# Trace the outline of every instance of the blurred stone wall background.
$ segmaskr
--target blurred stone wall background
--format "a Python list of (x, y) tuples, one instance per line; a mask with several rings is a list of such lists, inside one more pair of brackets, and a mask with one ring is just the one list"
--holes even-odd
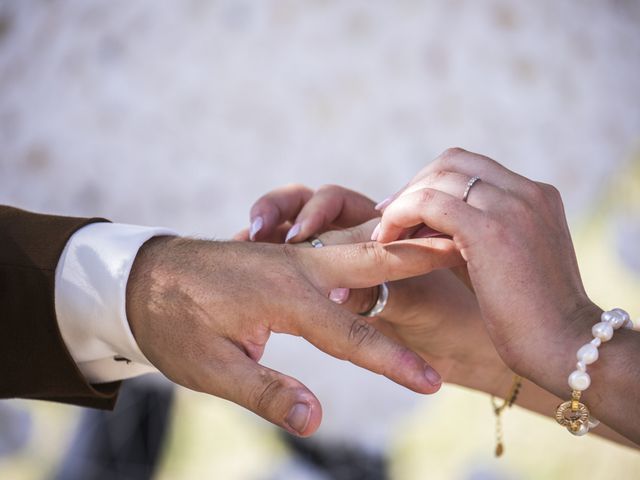
[[(120, 1), (0, 0), (0, 201), (30, 209), (73, 215), (104, 216), (118, 222), (168, 226), (186, 234), (226, 238), (247, 225), (249, 205), (262, 193), (293, 180), (317, 187), (328, 182), (347, 185), (380, 200), (399, 187), (429, 160), (451, 145), (490, 155), (520, 173), (559, 186), (573, 226), (589, 223), (605, 195), (618, 205), (615, 183), (622, 172), (639, 172), (630, 166), (638, 154), (640, 134), (640, 5), (632, 0), (511, 2), (507, 1), (249, 0)], [(492, 413), (484, 397), (475, 397), (481, 425), (461, 411), (457, 421), (430, 435), (430, 417), (449, 399), (451, 404), (467, 392), (445, 389), (440, 398), (421, 399), (372, 375), (327, 358), (295, 339), (280, 336), (270, 345), (265, 362), (302, 379), (321, 397), (326, 409), (320, 437), (359, 443), (372, 450), (392, 449), (399, 462), (399, 478), (423, 478), (420, 469), (438, 460), (460, 478), (475, 478), (488, 464), (486, 478), (527, 478), (547, 457), (536, 454), (536, 445), (501, 464), (491, 463)], [(278, 444), (268, 427), (221, 402), (184, 392), (174, 435), (162, 475), (198, 476), (203, 472), (226, 472), (222, 478), (265, 478), (282, 450), (261, 450), (256, 438)], [(0, 471), (29, 475), (48, 469), (65, 444), (53, 446), (35, 441), (21, 458), (1, 460)], [(75, 409), (22, 403), (40, 421), (38, 432), (69, 431)], [(549, 420), (521, 415), (543, 445), (551, 436), (563, 445), (545, 473), (572, 475), (559, 467), (562, 452), (572, 451), (574, 439), (553, 435)], [(237, 428), (248, 433), (237, 444), (218, 445), (214, 433), (186, 425), (199, 422), (198, 412), (221, 428)], [(594, 439), (582, 444), (616, 453), (616, 468), (640, 468), (625, 451)], [(213, 452), (193, 457), (200, 441), (212, 442), (222, 451), (249, 456), (235, 463)], [(595, 251), (603, 258), (602, 230), (589, 230)], [(598, 290), (596, 274), (589, 285)], [(638, 284), (625, 283), (631, 293)]]

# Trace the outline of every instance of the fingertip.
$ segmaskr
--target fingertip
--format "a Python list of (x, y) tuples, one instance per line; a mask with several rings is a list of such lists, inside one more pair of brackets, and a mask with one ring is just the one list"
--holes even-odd
[(303, 437), (308, 437), (314, 434), (319, 428), (321, 424), (322, 420), (322, 409), (320, 404), (316, 400), (316, 403), (311, 405), (311, 414), (306, 428), (299, 436)]
[(390, 204), (391, 204), (395, 196), (396, 195), (391, 195), (380, 202), (373, 207), (377, 211), (382, 211)]
[(441, 387), (442, 383), (442, 379), (438, 372), (434, 368), (427, 364), (426, 365), (424, 371), (424, 376), (426, 380), (427, 386), (427, 390), (425, 393), (431, 394), (437, 392)]
[(335, 303), (340, 304), (344, 304), (349, 298), (350, 292), (350, 288), (335, 288), (330, 291), (329, 295), (329, 299)]
[(376, 233), (374, 230), (375, 240), (372, 234), (372, 240), (386, 244), (395, 241), (399, 239), (402, 232), (402, 230), (396, 231), (387, 226), (383, 226), (381, 222), (379, 230)]
[(378, 223), (373, 231), (371, 235), (371, 241), (377, 241), (379, 238), (382, 226), (382, 224), (380, 223)]
[(255, 217), (251, 220), (251, 224), (249, 230), (249, 241), (255, 241), (258, 234), (264, 227), (264, 217), (260, 215)]
[(326, 228), (324, 218), (316, 212), (311, 211), (307, 208), (301, 212), (296, 221), (301, 224), (301, 229), (296, 238), (299, 241), (306, 241), (314, 235), (318, 235), (325, 232)]
[(290, 228), (286, 235), (285, 242), (286, 243), (290, 243), (298, 236), (300, 232), (302, 227), (301, 223), (297, 222)]
[(437, 392), (441, 387), (442, 383), (442, 379), (439, 373), (419, 355), (406, 347), (401, 347), (399, 356), (396, 361), (394, 371), (391, 372), (395, 377), (388, 376), (388, 371), (385, 375), (400, 384), (417, 393), (424, 394), (432, 394)]
[(315, 433), (318, 429), (322, 420), (322, 409), (318, 400), (309, 392), (309, 395), (305, 395), (301, 398), (297, 399), (295, 403), (290, 408), (284, 420), (283, 427), (292, 434), (303, 438), (308, 437)]
[(418, 390), (415, 391), (418, 393), (424, 395), (432, 395), (436, 393), (441, 389), (442, 383), (436, 385), (428, 384), (430, 383), (425, 383), (424, 387), (423, 387)]

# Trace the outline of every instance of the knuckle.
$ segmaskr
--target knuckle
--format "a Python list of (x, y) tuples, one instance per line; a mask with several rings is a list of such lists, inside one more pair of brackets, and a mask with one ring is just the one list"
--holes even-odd
[(274, 403), (282, 391), (286, 389), (287, 386), (282, 378), (272, 376), (264, 372), (262, 378), (258, 386), (255, 388), (251, 397), (251, 408), (258, 412), (264, 412)]
[(419, 202), (421, 208), (430, 204), (434, 201), (436, 194), (436, 190), (429, 188), (420, 189), (417, 201)]
[(254, 397), (254, 407), (256, 411), (261, 412), (267, 409), (275, 400), (282, 389), (285, 388), (282, 382), (279, 378), (273, 378), (268, 380), (258, 388)]
[(449, 172), (443, 169), (439, 169), (429, 174), (427, 178), (425, 183), (428, 185), (434, 185), (439, 183), (447, 178), (450, 174)]
[(546, 190), (544, 186), (537, 182), (532, 181), (528, 181), (524, 183), (523, 190), (525, 197), (530, 199), (535, 202), (539, 202), (546, 199)]
[(527, 199), (531, 207), (542, 207), (544, 211), (555, 212), (562, 212), (564, 207), (561, 194), (555, 186), (540, 182), (533, 182), (527, 182), (525, 187), (523, 200)]
[(305, 185), (301, 183), (297, 182), (287, 183), (283, 188), (284, 190), (295, 191), (308, 191), (311, 189)]
[(466, 151), (459, 147), (451, 147), (443, 151), (436, 159), (434, 163), (439, 166), (444, 168), (451, 165), (463, 155)]
[(541, 182), (538, 182), (537, 185), (541, 189), (543, 193), (546, 198), (553, 202), (562, 202), (562, 196), (559, 190), (553, 185)]
[(442, 159), (451, 159), (456, 157), (464, 153), (466, 151), (465, 150), (459, 147), (450, 147), (445, 150), (441, 155)]
[(343, 188), (338, 185), (332, 184), (324, 184), (318, 188), (316, 193), (332, 194), (336, 194), (344, 190), (343, 189)]
[(381, 268), (385, 266), (388, 258), (388, 253), (384, 246), (377, 242), (368, 242), (360, 245), (359, 244), (359, 248), (363, 250), (365, 257), (370, 259), (373, 264), (378, 268)]
[(362, 318), (355, 318), (350, 326), (348, 334), (348, 344), (352, 347), (359, 348), (371, 343), (375, 338), (377, 332), (374, 327)]

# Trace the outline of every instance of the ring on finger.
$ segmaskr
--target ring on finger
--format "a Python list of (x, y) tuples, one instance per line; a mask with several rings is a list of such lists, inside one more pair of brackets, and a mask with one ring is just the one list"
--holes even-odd
[(474, 185), (480, 180), (481, 180), (479, 176), (473, 176), (468, 182), (464, 191), (462, 199), (463, 202), (467, 203), (468, 197), (471, 190)]
[(382, 313), (386, 306), (388, 302), (389, 296), (389, 290), (387, 282), (384, 282), (378, 286), (378, 297), (373, 307), (369, 310), (359, 315), (367, 317), (374, 317), (378, 316)]
[(312, 237), (309, 239), (309, 243), (310, 243), (312, 247), (317, 248), (321, 248), (325, 246), (323, 242), (317, 237)]

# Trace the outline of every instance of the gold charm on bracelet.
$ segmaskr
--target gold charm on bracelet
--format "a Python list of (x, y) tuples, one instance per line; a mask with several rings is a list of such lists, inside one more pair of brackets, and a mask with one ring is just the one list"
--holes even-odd
[(590, 415), (588, 408), (584, 404), (580, 402), (581, 392), (573, 389), (571, 400), (565, 402), (558, 406), (555, 417), (557, 422), (568, 429), (572, 434), (579, 434), (585, 425), (588, 427)]
[(576, 369), (568, 376), (568, 383), (572, 393), (572, 399), (557, 406), (555, 417), (558, 423), (566, 428), (571, 433), (576, 436), (581, 436), (586, 434), (592, 429), (597, 427), (600, 422), (591, 416), (588, 408), (580, 401), (582, 392), (588, 389), (591, 384), (591, 378), (587, 371), (587, 366), (598, 360), (599, 356), (599, 349), (603, 343), (611, 340), (615, 330), (622, 328), (633, 328), (629, 313), (619, 308), (615, 308), (611, 310), (602, 312), (600, 316), (600, 321), (593, 326), (591, 332), (594, 338), (588, 343), (581, 346), (576, 353)]

